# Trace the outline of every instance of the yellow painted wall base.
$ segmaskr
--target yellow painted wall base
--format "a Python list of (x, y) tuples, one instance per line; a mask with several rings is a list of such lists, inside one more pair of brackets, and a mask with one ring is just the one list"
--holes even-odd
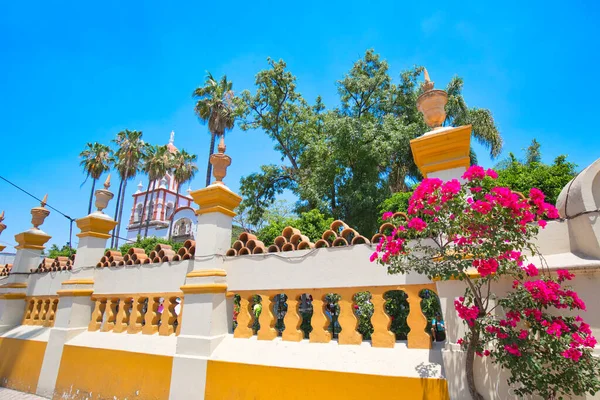
[(146, 399), (150, 400), (161, 399), (168, 399), (170, 386), (173, 357), (113, 350), (65, 345), (63, 352), (55, 392), (54, 399), (67, 398), (71, 400), (76, 400), (89, 398)]
[(36, 391), (47, 343), (39, 341), (8, 338), (0, 338), (0, 386), (9, 388), (24, 392), (35, 393)]
[(265, 366), (216, 361), (210, 360), (208, 365), (205, 400), (260, 400), (283, 399), (289, 400), (374, 399), (432, 400), (448, 400), (449, 396), (446, 379), (397, 377), (374, 375)]

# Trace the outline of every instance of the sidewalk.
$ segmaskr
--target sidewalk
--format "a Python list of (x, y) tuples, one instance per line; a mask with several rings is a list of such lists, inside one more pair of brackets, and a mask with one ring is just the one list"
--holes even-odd
[(40, 397), (36, 395), (25, 393), (20, 392), (1, 387), (0, 388), (0, 400), (46, 400), (46, 398)]

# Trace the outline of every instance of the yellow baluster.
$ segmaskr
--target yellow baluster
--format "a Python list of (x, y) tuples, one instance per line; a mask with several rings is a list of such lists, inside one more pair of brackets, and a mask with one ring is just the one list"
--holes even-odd
[(180, 297), (180, 305), (179, 312), (177, 316), (177, 324), (176, 335), (178, 336), (180, 334), (182, 321), (182, 315), (184, 303), (184, 297)]
[(161, 318), (161, 325), (159, 329), (159, 335), (164, 336), (168, 336), (174, 333), (174, 329), (173, 324), (176, 319), (174, 311), (176, 304), (175, 297), (168, 297), (164, 299), (163, 308), (163, 312)]
[(396, 338), (394, 333), (390, 331), (391, 319), (385, 311), (385, 300), (383, 291), (379, 290), (378, 292), (372, 292), (372, 298), (371, 300), (374, 306), (374, 312), (371, 320), (374, 330), (371, 341), (373, 347), (394, 348)]
[(285, 328), (282, 334), (282, 340), (287, 341), (300, 341), (304, 338), (303, 332), (299, 329), (302, 323), (302, 319), (298, 312), (298, 300), (301, 292), (293, 291), (288, 291), (287, 294), (288, 295), (287, 302), (288, 306), (286, 314), (284, 318), (284, 322)]
[(144, 304), (146, 297), (138, 296), (133, 298), (129, 320), (129, 325), (127, 329), (127, 333), (134, 334), (142, 331), (143, 324), (142, 326), (143, 317), (142, 313)]
[(145, 316), (145, 323), (142, 329), (142, 334), (154, 334), (158, 332), (158, 323), (160, 317), (158, 313), (159, 299), (158, 297), (149, 296), (148, 299), (147, 310)]
[(45, 323), (50, 306), (50, 300), (48, 299), (43, 299), (45, 300), (41, 300), (42, 304), (41, 310), (38, 322), (39, 325), (43, 325)]
[(104, 332), (112, 331), (115, 326), (116, 315), (116, 311), (119, 300), (118, 298), (112, 298), (108, 299), (107, 298), (106, 317), (105, 322), (104, 322), (100, 331)]
[(253, 332), (250, 325), (253, 320), (253, 313), (249, 312), (251, 296), (242, 294), (240, 297), (240, 307), (239, 312), (237, 318), (237, 327), (235, 328), (234, 335), (235, 338), (249, 338), (253, 336)]
[(31, 319), (33, 325), (37, 325), (38, 323), (42, 305), (42, 300), (35, 298), (34, 299), (34, 307)]
[(277, 331), (274, 327), (276, 322), (275, 318), (273, 314), (273, 308), (274, 302), (272, 302), (270, 296), (267, 294), (260, 294), (261, 297), (262, 309), (259, 319), (260, 328), (257, 335), (258, 340), (272, 340), (277, 337)]
[(97, 331), (101, 328), (104, 314), (106, 308), (107, 300), (104, 298), (97, 298), (95, 302), (95, 306), (92, 315), (90, 323), (88, 327), (88, 331)]
[(338, 336), (338, 344), (360, 344), (362, 341), (362, 335), (357, 331), (358, 321), (354, 313), (353, 290), (340, 290), (341, 299), (338, 302), (340, 309), (340, 313), (338, 319), (338, 321), (341, 327), (341, 331)]
[(309, 336), (309, 341), (315, 343), (328, 343), (331, 339), (331, 333), (327, 329), (330, 320), (326, 316), (324, 311), (325, 302), (323, 298), (325, 294), (323, 290), (313, 291), (313, 299), (312, 303), (313, 307), (313, 314), (311, 322), (312, 328), (313, 328)]
[(58, 301), (60, 300), (56, 299), (50, 299), (49, 310), (46, 319), (44, 323), (44, 326), (51, 327), (53, 327), (57, 309)]
[(116, 333), (126, 332), (128, 328), (129, 317), (132, 300), (131, 298), (122, 298), (119, 304), (119, 309), (118, 313), (116, 317), (115, 325), (112, 331)]
[(27, 307), (24, 316), (23, 320), (22, 325), (31, 325), (32, 323), (32, 315), (34, 310), (35, 304), (35, 300), (30, 298), (27, 302)]
[(409, 285), (404, 289), (408, 297), (408, 301), (410, 308), (407, 321), (410, 331), (408, 334), (408, 348), (430, 349), (432, 347), (431, 336), (427, 333), (425, 331), (427, 325), (427, 321), (421, 310), (421, 302), (422, 300), (419, 295), (419, 292), (423, 287), (415, 285), (416, 286)]

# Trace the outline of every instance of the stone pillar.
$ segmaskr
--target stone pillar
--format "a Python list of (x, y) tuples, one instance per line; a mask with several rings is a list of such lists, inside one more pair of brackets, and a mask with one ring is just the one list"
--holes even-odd
[(213, 351), (228, 333), (228, 320), (226, 294), (227, 288), (226, 271), (221, 268), (223, 261), (222, 257), (231, 245), (232, 218), (237, 214), (233, 211), (241, 201), (241, 197), (234, 193), (223, 184), (222, 180), (226, 173), (227, 166), (231, 163), (231, 159), (224, 154), (225, 146), (222, 137), (218, 149), (220, 153), (211, 155), (211, 161), (216, 182), (205, 188), (192, 192), (191, 196), (200, 207), (197, 211), (198, 219), (196, 242), (196, 259), (194, 263), (194, 270), (187, 274), (185, 283), (181, 288), (184, 294), (184, 299), (181, 330), (177, 340), (177, 348), (173, 363), (170, 394), (170, 399), (204, 399), (208, 360)]
[(112, 229), (116, 226), (117, 222), (102, 212), (114, 195), (108, 190), (110, 183), (110, 174), (104, 185), (105, 189), (100, 189), (95, 192), (96, 198), (95, 204), (98, 210), (83, 218), (75, 221), (82, 232), (76, 235), (80, 238), (73, 268), (70, 279), (62, 283), (61, 289), (57, 293), (60, 298), (54, 325), (51, 329), (36, 391), (38, 395), (51, 398), (53, 396), (64, 345), (70, 339), (87, 330), (93, 309), (94, 304), (91, 299), (94, 282), (93, 276), (94, 268), (81, 269), (81, 267), (94, 267), (103, 254)]
[(15, 239), (18, 243), (16, 257), (11, 271), (8, 277), (2, 280), (0, 287), (0, 333), (6, 332), (12, 328), (21, 324), (25, 308), (25, 304), (24, 300), (26, 296), (30, 270), (37, 268), (40, 262), (41, 252), (45, 249), (44, 245), (51, 237), (41, 230), (39, 228), (50, 213), (45, 207), (47, 199), (47, 194), (41, 203), (41, 207), (35, 207), (31, 210), (33, 227), (26, 231), (15, 235)]
[[(429, 178), (436, 178), (446, 181), (454, 179), (461, 180), (461, 177), (470, 165), (470, 141), (472, 129), (471, 125), (456, 127), (441, 127), (446, 118), (445, 107), (447, 100), (447, 93), (442, 90), (434, 90), (434, 85), (425, 69), (424, 93), (417, 99), (417, 107), (424, 117), (425, 122), (432, 130), (413, 140), (410, 143), (415, 162), (424, 177)], [(466, 376), (464, 372), (464, 353), (455, 342), (464, 332), (462, 321), (457, 317), (453, 304), (455, 299), (463, 295), (465, 287), (463, 282), (455, 280), (443, 281), (438, 280), (435, 285), (439, 296), (447, 334), (445, 347), (442, 351), (442, 355), (451, 398), (469, 398), (466, 386)]]

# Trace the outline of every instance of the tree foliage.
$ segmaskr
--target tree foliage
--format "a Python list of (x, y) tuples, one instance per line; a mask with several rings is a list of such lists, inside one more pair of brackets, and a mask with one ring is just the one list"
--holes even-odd
[(287, 226), (291, 226), (299, 230), (310, 239), (313, 243), (320, 239), (322, 235), (330, 226), (334, 218), (324, 216), (319, 210), (315, 209), (300, 214), (298, 217), (280, 216), (272, 216), (268, 224), (261, 228), (257, 233), (258, 238), (266, 244), (272, 244), (277, 236), (281, 235), (283, 229)]
[(56, 244), (54, 244), (50, 247), (47, 258), (51, 258), (54, 259), (58, 257), (59, 256), (63, 256), (67, 257), (72, 255), (76, 253), (76, 249), (72, 249), (69, 245), (68, 243), (59, 248)]
[[(387, 62), (372, 50), (368, 50), (336, 84), (340, 101), (339, 108), (327, 108), (319, 96), (311, 105), (298, 91), (296, 77), (288, 70), (285, 61), (268, 59), (268, 68), (256, 74), (254, 94), (247, 90), (241, 94), (244, 109), (241, 120), (241, 128), (245, 130), (260, 129), (273, 140), (275, 148), (281, 155), (281, 164), (263, 165), (258, 171), (241, 179), (243, 202), (251, 223), (257, 223), (279, 194), (289, 189), (297, 196), (296, 213), (315, 209), (336, 219), (341, 219), (367, 236), (376, 231), (378, 206), (396, 192), (407, 191), (412, 183), (421, 179), (410, 150), (410, 140), (419, 136), (428, 130), (415, 104), (422, 88), (418, 80), (423, 68), (417, 66), (401, 73), (397, 83), (392, 79)], [(503, 143), (489, 110), (467, 107), (462, 94), (463, 80), (455, 76), (447, 87), (449, 97), (446, 124), (473, 124), (473, 136), (488, 148), (492, 156), (497, 156)]]
[(509, 187), (513, 190), (523, 193), (528, 193), (531, 188), (537, 188), (543, 191), (547, 197), (547, 201), (552, 204), (556, 204), (556, 201), (561, 191), (576, 175), (576, 164), (569, 162), (566, 155), (561, 155), (555, 158), (553, 164), (546, 164), (541, 161), (541, 157), (540, 144), (534, 139), (531, 144), (527, 149), (524, 161), (518, 160), (512, 152), (507, 159), (498, 164), (498, 184)]
[(147, 237), (143, 238), (138, 234), (136, 241), (127, 243), (121, 246), (119, 250), (122, 254), (126, 254), (130, 248), (140, 248), (144, 249), (146, 254), (148, 254), (155, 249), (156, 244), (165, 244), (170, 245), (176, 253), (182, 246), (183, 248), (183, 243), (179, 242), (175, 242), (165, 239), (154, 237)]

